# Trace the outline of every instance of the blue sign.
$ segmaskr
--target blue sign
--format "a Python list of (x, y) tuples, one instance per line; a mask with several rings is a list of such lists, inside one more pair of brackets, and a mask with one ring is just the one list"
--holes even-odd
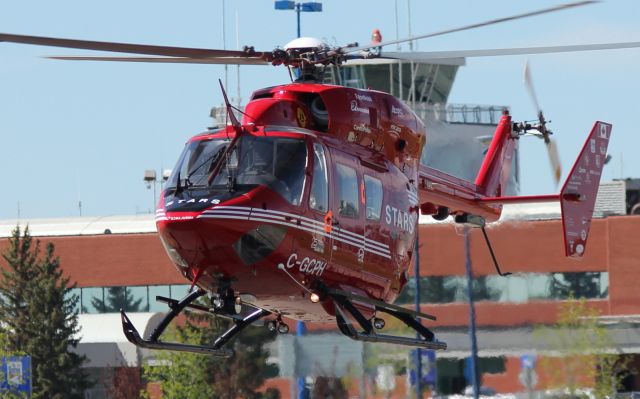
[(307, 12), (321, 12), (322, 10), (322, 4), (318, 2), (305, 2), (307, 3), (302, 3), (301, 8), (302, 11)]
[(534, 354), (525, 354), (520, 357), (521, 363), (521, 369), (525, 370), (526, 369), (535, 369), (536, 357)]
[(414, 349), (410, 351), (411, 360), (410, 364), (411, 370), (409, 370), (409, 378), (411, 386), (416, 384), (416, 372), (415, 368), (418, 351), (420, 352), (421, 356), (422, 375), (421, 384), (426, 385), (435, 385), (437, 376), (436, 369), (436, 355), (434, 350), (419, 349)]
[(279, 0), (275, 2), (275, 9), (278, 10), (282, 10), (295, 9), (295, 1)]
[(32, 390), (31, 385), (31, 356), (16, 356), (14, 357), (5, 357), (1, 358), (2, 374), (0, 380), (0, 393), (4, 393), (8, 392), (15, 393), (23, 393), (30, 398)]

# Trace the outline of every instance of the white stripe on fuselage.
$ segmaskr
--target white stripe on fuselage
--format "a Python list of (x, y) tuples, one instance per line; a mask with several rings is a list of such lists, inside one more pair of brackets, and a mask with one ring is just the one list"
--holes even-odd
[[(234, 206), (226, 206), (222, 205), (205, 211), (196, 218), (224, 219), (250, 221), (257, 221), (281, 225), (316, 234), (350, 245), (363, 250), (386, 258), (391, 259), (389, 247), (388, 245), (365, 237), (342, 228), (332, 227), (332, 233), (326, 233), (324, 223), (295, 214), (280, 211), (257, 208)], [(157, 220), (166, 220), (166, 216), (159, 214)]]

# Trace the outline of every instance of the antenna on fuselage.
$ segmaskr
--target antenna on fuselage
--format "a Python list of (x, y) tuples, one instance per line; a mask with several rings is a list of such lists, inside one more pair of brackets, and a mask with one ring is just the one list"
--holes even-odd
[(241, 132), (241, 125), (237, 118), (236, 117), (233, 111), (233, 107), (229, 101), (223, 84), (221, 80), (219, 78), (219, 82), (223, 96), (227, 113), (232, 125), (238, 134)]

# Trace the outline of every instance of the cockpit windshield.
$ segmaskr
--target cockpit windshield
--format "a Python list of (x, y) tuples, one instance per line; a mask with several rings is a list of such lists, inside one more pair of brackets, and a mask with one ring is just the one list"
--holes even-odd
[[(303, 190), (307, 160), (307, 152), (305, 140), (296, 138), (268, 136), (253, 136), (245, 133), (229, 152), (225, 151), (232, 141), (225, 138), (217, 138), (194, 141), (188, 144), (183, 153), (167, 184), (167, 188), (177, 191), (195, 189), (207, 189), (224, 192), (245, 192), (259, 185), (264, 185), (277, 192), (293, 205), (300, 205)], [(218, 168), (215, 176), (211, 175)]]

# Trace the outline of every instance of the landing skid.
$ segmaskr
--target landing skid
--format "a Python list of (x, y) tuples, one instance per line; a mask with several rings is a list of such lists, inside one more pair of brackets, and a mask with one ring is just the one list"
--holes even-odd
[[(337, 290), (329, 290), (327, 294), (333, 299), (335, 305), (337, 325), (340, 331), (345, 335), (355, 340), (370, 342), (380, 342), (440, 350), (447, 349), (447, 344), (436, 340), (434, 334), (417, 320), (422, 318), (435, 320), (435, 316), (409, 310), (398, 306)], [(353, 304), (352, 300), (369, 304), (374, 306), (375, 310), (389, 314), (417, 332), (423, 338), (415, 338), (382, 334), (377, 334), (374, 330), (374, 323), (363, 315)], [(362, 330), (358, 331), (351, 320), (355, 320)]]
[[(166, 314), (159, 324), (150, 335), (148, 339), (143, 339), (122, 308), (121, 313), (123, 330), (126, 337), (130, 342), (139, 347), (153, 349), (167, 350), (189, 352), (209, 355), (219, 357), (231, 357), (235, 352), (231, 349), (222, 347), (245, 328), (254, 322), (270, 314), (271, 313), (263, 309), (258, 309), (243, 317), (242, 316), (213, 312), (205, 307), (192, 303), (207, 292), (203, 290), (197, 289), (192, 291), (179, 301), (163, 297), (159, 298), (161, 301), (166, 302), (171, 310)], [(229, 318), (233, 321), (233, 325), (223, 333), (218, 336), (211, 346), (204, 346), (165, 342), (160, 341), (159, 338), (173, 319), (186, 308), (206, 312), (212, 314)]]

